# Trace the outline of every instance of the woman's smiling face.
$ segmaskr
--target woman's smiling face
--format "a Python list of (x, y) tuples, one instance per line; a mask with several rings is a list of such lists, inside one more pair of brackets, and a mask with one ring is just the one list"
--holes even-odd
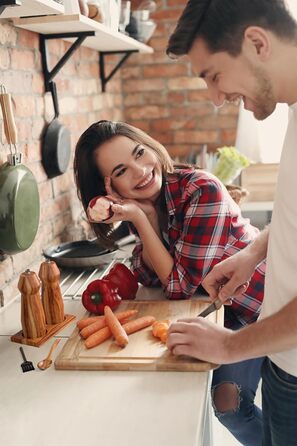
[(125, 198), (140, 200), (149, 200), (153, 202), (157, 199), (160, 193), (162, 185), (162, 171), (160, 162), (155, 153), (149, 148), (141, 144), (137, 143), (125, 136), (116, 136), (104, 143), (95, 151), (95, 162), (99, 170), (104, 177), (110, 177), (112, 186), (118, 194)]

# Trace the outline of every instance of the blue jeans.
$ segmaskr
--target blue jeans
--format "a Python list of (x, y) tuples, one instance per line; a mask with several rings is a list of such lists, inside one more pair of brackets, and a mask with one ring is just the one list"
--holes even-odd
[(278, 367), (266, 357), (262, 367), (262, 396), (263, 418), (263, 446), (296, 446), (297, 442), (297, 377), (288, 374)]
[[(258, 358), (227, 365), (223, 365), (214, 371), (212, 383), (212, 397), (214, 410), (215, 414), (219, 420), (243, 446), (260, 446), (262, 438), (262, 415), (261, 411), (254, 403), (254, 399), (261, 375), (261, 368), (264, 358)], [(218, 387), (225, 383), (234, 383), (237, 389), (238, 399), (236, 407), (232, 410), (221, 412), (218, 411), (215, 405), (215, 392)]]

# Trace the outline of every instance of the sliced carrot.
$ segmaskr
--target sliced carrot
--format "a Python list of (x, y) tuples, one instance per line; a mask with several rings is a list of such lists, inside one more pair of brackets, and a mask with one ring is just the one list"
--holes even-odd
[(163, 328), (168, 329), (170, 322), (169, 320), (163, 320), (159, 321), (155, 321), (152, 326), (153, 335), (157, 337), (159, 337), (158, 333), (161, 328)]
[(128, 344), (129, 340), (127, 334), (118, 319), (109, 306), (105, 306), (104, 309), (104, 313), (107, 325), (114, 337), (116, 342), (120, 347), (124, 347)]
[(107, 327), (105, 327), (97, 331), (88, 337), (84, 342), (85, 346), (89, 349), (101, 344), (102, 343), (106, 340), (110, 338), (111, 338), (112, 334), (109, 328)]
[(153, 325), (152, 328), (152, 332), (154, 336), (159, 338), (163, 343), (166, 343), (167, 339), (167, 334), (170, 323), (170, 321), (168, 320), (164, 320), (160, 321), (156, 321)]
[[(91, 324), (87, 326), (80, 331), (80, 335), (85, 339), (97, 331), (107, 326), (107, 325), (105, 317), (104, 315), (102, 318)], [(138, 310), (129, 310), (115, 314), (116, 318), (120, 321), (122, 321), (131, 317), (137, 314)]]
[(104, 318), (104, 316), (93, 316), (95, 317), (90, 317), (84, 318), (76, 322), (78, 323), (76, 324), (79, 330), (81, 330), (85, 327), (95, 322)]
[(123, 327), (125, 331), (128, 335), (138, 331), (142, 329), (152, 325), (155, 321), (155, 318), (152, 316), (145, 316), (134, 320), (132, 320), (123, 325)]

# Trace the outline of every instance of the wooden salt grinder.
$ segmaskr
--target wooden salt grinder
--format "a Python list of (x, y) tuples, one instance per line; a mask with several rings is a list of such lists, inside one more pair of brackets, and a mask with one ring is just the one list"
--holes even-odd
[(54, 261), (46, 260), (45, 262), (41, 263), (39, 271), (39, 276), (42, 282), (42, 302), (45, 314), (46, 323), (51, 325), (60, 323), (64, 321), (64, 304), (60, 287), (60, 272), (55, 262)]
[(18, 288), (21, 293), (21, 319), (23, 334), (24, 338), (35, 339), (44, 336), (46, 333), (45, 316), (41, 301), (40, 290), (40, 280), (34, 271), (27, 270), (19, 276)]

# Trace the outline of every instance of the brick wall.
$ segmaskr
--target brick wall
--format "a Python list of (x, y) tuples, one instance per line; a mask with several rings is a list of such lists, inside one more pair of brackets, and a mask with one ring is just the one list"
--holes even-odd
[[(234, 144), (238, 108), (229, 105), (217, 111), (210, 102), (203, 81), (192, 77), (189, 63), (170, 61), (165, 53), (167, 39), (185, 3), (181, 0), (158, 0), (158, 9), (154, 16), (158, 26), (150, 43), (156, 51), (151, 55), (132, 55), (128, 62), (107, 86), (107, 92), (102, 95), (98, 69), (98, 52), (81, 47), (61, 70), (56, 79), (62, 123), (71, 130), (72, 150), (81, 132), (94, 121), (101, 119), (123, 119), (143, 129), (162, 142), (173, 156), (183, 157), (199, 150), (205, 142), (212, 149), (224, 144)], [(12, 26), (8, 21), (0, 20), (0, 81), (13, 96), (15, 115), (19, 136), (19, 149), (24, 153), (24, 162), (33, 172), (38, 182), (41, 204), (41, 219), (36, 239), (29, 249), (13, 256), (0, 256), (0, 306), (16, 296), (19, 274), (28, 268), (38, 271), (42, 249), (67, 240), (82, 238), (81, 207), (77, 199), (73, 180), (72, 159), (66, 173), (51, 180), (47, 178), (42, 166), (40, 137), (44, 127), (53, 117), (52, 97), (44, 91), (38, 35)], [(61, 40), (49, 41), (49, 48), (52, 67), (70, 45)], [(0, 145), (0, 162), (6, 159), (8, 145)]]
[[(38, 272), (39, 260), (43, 247), (52, 246), (73, 237), (82, 238), (81, 215), (81, 207), (77, 199), (73, 179), (72, 156), (66, 173), (49, 181), (41, 163), (41, 145), (40, 138), (44, 127), (54, 116), (51, 94), (44, 92), (43, 76), (41, 70), (41, 59), (39, 49), (39, 38), (37, 34), (13, 27), (9, 21), (0, 20), (0, 81), (13, 96), (15, 117), (19, 140), (18, 148), (23, 154), (23, 163), (33, 171), (38, 183), (41, 205), (41, 215), (39, 229), (34, 243), (27, 251), (11, 256), (0, 255), (0, 307), (3, 300), (7, 302), (17, 294), (17, 283), (19, 274), (29, 267)], [(80, 48), (62, 69), (56, 78), (60, 110), (60, 121), (71, 131), (72, 151), (79, 136), (88, 125), (99, 119), (122, 119), (122, 106), (121, 83), (118, 74), (109, 85), (106, 93), (102, 94), (98, 66), (98, 53), (86, 48)], [(66, 42), (60, 40), (49, 41), (50, 62), (52, 67), (70, 45)], [(5, 162), (8, 152), (8, 147), (6, 143), (0, 147), (0, 159)], [(2, 116), (0, 111), (0, 124), (2, 128)], [(6, 141), (2, 134), (2, 141)]]
[[(210, 102), (204, 81), (195, 77), (191, 73), (191, 65), (185, 61), (171, 61), (165, 53), (168, 39), (186, 3), (186, 0), (157, 0), (157, 10), (152, 16), (158, 27), (149, 43), (154, 49), (154, 53), (145, 57), (137, 55), (130, 59), (127, 64), (122, 70), (124, 110), (125, 121), (141, 128), (164, 144), (172, 156), (177, 156), (183, 159), (192, 153), (199, 152), (204, 143), (208, 145), (209, 151), (224, 145), (232, 145), (235, 141), (235, 134), (237, 123), (238, 107), (234, 105), (226, 105), (222, 108), (218, 109)], [(134, 0), (132, 4), (134, 10), (142, 1)]]

